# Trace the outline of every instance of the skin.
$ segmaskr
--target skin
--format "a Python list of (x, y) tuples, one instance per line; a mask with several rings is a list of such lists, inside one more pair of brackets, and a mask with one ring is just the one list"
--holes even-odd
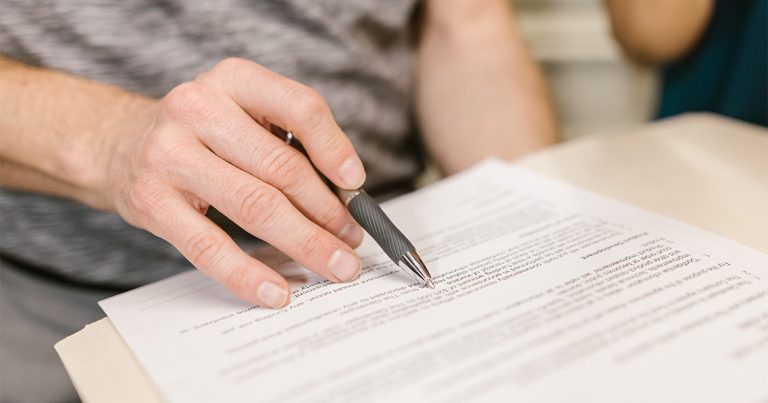
[[(310, 88), (279, 75), (251, 61), (234, 58), (224, 60), (193, 81), (182, 83), (161, 99), (151, 99), (119, 88), (55, 71), (35, 68), (0, 56), (0, 181), (1, 185), (73, 199), (99, 209), (116, 212), (129, 223), (161, 237), (177, 248), (191, 263), (243, 299), (265, 307), (279, 308), (291, 301), (287, 282), (274, 270), (243, 252), (223, 230), (204, 216), (209, 206), (215, 207), (241, 227), (279, 249), (309, 269), (332, 281), (351, 281), (359, 275), (360, 260), (353, 250), (364, 234), (340, 202), (315, 173), (309, 161), (268, 131), (273, 124), (296, 134), (315, 166), (339, 188), (358, 188), (366, 181), (363, 165), (320, 94)], [(504, 0), (489, 1), (485, 11), (470, 0), (428, 1), (420, 44), (418, 100), (420, 120), (433, 158), (449, 173), (491, 155), (512, 157), (549, 143), (554, 140), (554, 124), (539, 75), (510, 24), (511, 13)], [(468, 9), (476, 11), (465, 24), (461, 17)], [(489, 108), (479, 107), (482, 99), (495, 100)], [(487, 23), (496, 28), (470, 28)], [(445, 62), (457, 67), (444, 69)], [(479, 61), (464, 62), (476, 56)]]
[(614, 35), (626, 53), (636, 61), (647, 64), (661, 64), (670, 62), (681, 57), (694, 46), (706, 28), (714, 7), (714, 0), (604, 0), (612, 25)]
[[(227, 58), (210, 71), (173, 89), (161, 100), (148, 99), (116, 88), (47, 70), (33, 69), (13, 62), (3, 62), (0, 89), (5, 95), (1, 115), (14, 118), (3, 120), (1, 148), (4, 165), (3, 184), (74, 198), (97, 208), (115, 211), (131, 224), (147, 230), (171, 243), (195, 266), (217, 280), (242, 299), (275, 308), (283, 306), (290, 300), (286, 281), (272, 269), (243, 252), (225, 232), (203, 215), (211, 204), (243, 228), (285, 252), (295, 260), (332, 281), (348, 281), (357, 276), (361, 264), (353, 249), (363, 234), (341, 203), (315, 174), (308, 160), (264, 129), (268, 122), (292, 131), (302, 141), (318, 168), (339, 187), (354, 188), (363, 184), (365, 176), (361, 162), (321, 96), (312, 89), (278, 75), (250, 61)], [(43, 181), (56, 185), (47, 190)]]
[(460, 0), (435, 0), (426, 3), (426, 23), (422, 30), (418, 60), (416, 102), (418, 120), (422, 130), (425, 144), (431, 156), (444, 173), (451, 174), (462, 170), (488, 157), (497, 157), (510, 160), (555, 142), (557, 135), (557, 128), (542, 75), (526, 48), (514, 24), (513, 13), (509, 2), (505, 0), (468, 1)]

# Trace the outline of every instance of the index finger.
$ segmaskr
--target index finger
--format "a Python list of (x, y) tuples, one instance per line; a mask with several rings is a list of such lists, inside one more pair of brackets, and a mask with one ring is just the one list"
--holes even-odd
[(278, 309), (288, 304), (291, 296), (287, 281), (271, 268), (247, 254), (219, 227), (190, 205), (188, 201), (179, 196), (166, 198), (163, 202), (164, 207), (157, 210), (171, 212), (173, 214), (153, 214), (151, 223), (147, 229), (172, 244), (197, 268), (223, 285), (240, 298), (263, 307)]
[(217, 88), (223, 90), (249, 115), (263, 125), (273, 124), (293, 133), (302, 143), (315, 167), (337, 186), (346, 189), (356, 189), (362, 186), (365, 180), (365, 173), (361, 160), (353, 148), (351, 143), (334, 119), (329, 106), (318, 92), (306, 86), (275, 73), (251, 61), (233, 58), (221, 62), (212, 72)]

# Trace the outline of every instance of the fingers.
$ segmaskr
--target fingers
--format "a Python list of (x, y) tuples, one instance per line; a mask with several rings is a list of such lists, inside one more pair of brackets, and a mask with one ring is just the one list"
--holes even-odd
[[(189, 129), (199, 131), (199, 136), (203, 143), (217, 155), (232, 164), (278, 189), (286, 195), (293, 205), (307, 217), (341, 239), (349, 245), (355, 247), (362, 241), (363, 234), (362, 230), (338, 198), (319, 177), (309, 162), (303, 155), (263, 128), (233, 102), (227, 98), (213, 99), (207, 94), (199, 94), (200, 102), (207, 102), (211, 105), (199, 109), (207, 111), (197, 114), (196, 127)], [(203, 87), (196, 90), (204, 93)]]
[(196, 152), (190, 152), (190, 159), (197, 162), (184, 171), (186, 175), (180, 179), (182, 183), (189, 191), (212, 205), (244, 229), (281, 250), (300, 264), (332, 281), (350, 281), (358, 276), (360, 269), (360, 260), (350, 247), (300, 213), (280, 191), (221, 160), (201, 146)]
[[(180, 85), (164, 98), (156, 128), (173, 134), (149, 138), (145, 146), (154, 151), (143, 173), (158, 173), (157, 177), (141, 179), (170, 183), (173, 188), (187, 192), (215, 207), (250, 233), (270, 243), (307, 268), (333, 281), (348, 281), (358, 277), (360, 269), (360, 259), (345, 242), (356, 246), (362, 239), (362, 230), (353, 220), (342, 204), (322, 182), (306, 158), (264, 129), (267, 122), (292, 131), (302, 143), (317, 168), (339, 187), (351, 189), (361, 186), (365, 179), (363, 167), (351, 144), (335, 122), (328, 106), (314, 90), (270, 72), (254, 63), (233, 59), (222, 63), (197, 81)], [(247, 255), (219, 228), (202, 215), (189, 201), (174, 191), (174, 203), (168, 202), (167, 214), (152, 214), (156, 222), (144, 227), (171, 242), (197, 267), (219, 281), (240, 297), (264, 306), (279, 307), (286, 305), (290, 296), (285, 280), (266, 266)]]
[(272, 269), (243, 252), (225, 232), (198, 211), (180, 195), (176, 197), (166, 197), (153, 215), (148, 229), (173, 245), (197, 268), (223, 285), (237, 296), (242, 299), (264, 307), (281, 308), (290, 302), (290, 290), (285, 280)]
[(223, 91), (254, 119), (263, 124), (267, 122), (277, 125), (287, 131), (291, 131), (303, 144), (315, 166), (336, 185), (345, 189), (355, 189), (361, 187), (365, 180), (364, 168), (349, 140), (336, 123), (329, 107), (320, 94), (308, 87), (279, 75), (253, 62), (240, 59), (227, 59), (219, 64), (204, 80), (215, 82), (214, 86)]

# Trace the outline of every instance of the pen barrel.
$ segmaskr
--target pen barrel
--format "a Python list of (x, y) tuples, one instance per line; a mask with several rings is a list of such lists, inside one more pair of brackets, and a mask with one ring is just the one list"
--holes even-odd
[(397, 264), (406, 253), (414, 249), (412, 244), (393, 223), (382, 210), (377, 202), (363, 190), (359, 190), (358, 193), (347, 202), (347, 206), (349, 211), (353, 217), (362, 227), (380, 246), (391, 260)]
[[(378, 203), (364, 191), (360, 189), (349, 190), (336, 187), (316, 169), (317, 173), (330, 188), (335, 190), (338, 196), (347, 207), (353, 217), (369, 235), (373, 238), (392, 261), (399, 265), (402, 258), (410, 251), (416, 250), (412, 244), (392, 222), (381, 209)], [(271, 131), (289, 145), (308, 157), (308, 154), (300, 142), (296, 141), (292, 133), (283, 130), (277, 126), (273, 126)]]

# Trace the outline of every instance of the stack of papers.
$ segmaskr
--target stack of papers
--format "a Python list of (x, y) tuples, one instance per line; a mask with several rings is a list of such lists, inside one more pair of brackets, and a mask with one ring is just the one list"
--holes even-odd
[(489, 161), (429, 187), (383, 204), (383, 208), (416, 246), (436, 281), (436, 290), (426, 289), (393, 264), (369, 237), (358, 249), (364, 265), (361, 277), (352, 283), (332, 284), (269, 248), (255, 253), (286, 276), (294, 289), (291, 305), (279, 311), (263, 309), (238, 300), (217, 283), (195, 270), (104, 300), (100, 304), (158, 389), (171, 402), (396, 401), (625, 401), (766, 401), (768, 394), (768, 255), (723, 238), (514, 167), (500, 161)]

